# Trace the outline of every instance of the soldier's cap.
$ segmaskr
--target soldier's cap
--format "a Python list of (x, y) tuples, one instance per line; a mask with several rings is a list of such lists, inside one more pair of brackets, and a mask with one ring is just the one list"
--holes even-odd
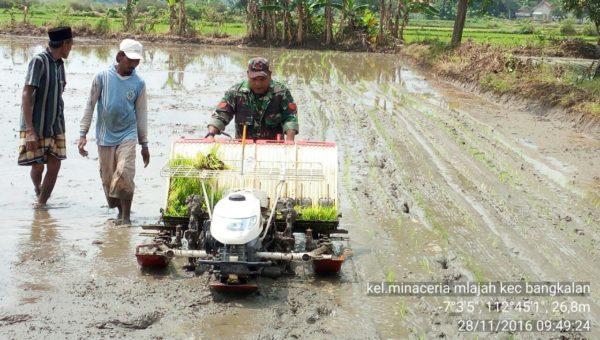
[(248, 78), (255, 78), (260, 76), (265, 77), (269, 77), (271, 73), (269, 66), (269, 61), (262, 57), (256, 57), (249, 60), (248, 67)]
[(49, 40), (53, 42), (58, 42), (70, 39), (72, 39), (72, 32), (71, 27), (66, 26), (68, 27), (61, 27), (53, 28), (49, 30), (48, 31)]
[(143, 47), (141, 43), (135, 40), (131, 39), (125, 39), (120, 43), (119, 50), (122, 51), (126, 55), (128, 59), (139, 60), (143, 59)]

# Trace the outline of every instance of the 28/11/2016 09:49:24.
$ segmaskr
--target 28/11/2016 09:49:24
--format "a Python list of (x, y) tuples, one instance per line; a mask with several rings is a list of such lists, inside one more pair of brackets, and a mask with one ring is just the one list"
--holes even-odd
[(484, 320), (462, 319), (457, 322), (458, 331), (461, 332), (591, 332), (591, 320), (567, 320), (563, 319), (559, 320), (513, 320), (509, 319), (495, 320)]

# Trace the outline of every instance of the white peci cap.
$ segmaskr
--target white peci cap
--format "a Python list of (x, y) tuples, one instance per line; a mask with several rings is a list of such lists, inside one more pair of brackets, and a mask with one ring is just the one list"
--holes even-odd
[(131, 39), (125, 39), (120, 43), (119, 50), (123, 52), (124, 52), (128, 59), (140, 60), (143, 59), (143, 47), (141, 43), (135, 40)]

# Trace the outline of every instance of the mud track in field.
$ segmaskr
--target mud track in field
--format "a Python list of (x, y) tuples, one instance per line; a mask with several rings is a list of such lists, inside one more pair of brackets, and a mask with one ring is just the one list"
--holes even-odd
[[(295, 277), (260, 280), (260, 293), (249, 296), (211, 295), (205, 276), (195, 277), (181, 268), (184, 262), (176, 262), (163, 272), (140, 271), (133, 255), (135, 246), (146, 240), (139, 227), (123, 228), (106, 221), (116, 213), (106, 208), (97, 174), (96, 150), (91, 146), (89, 160), (75, 154), (78, 123), (94, 73), (112, 61), (114, 47), (92, 42), (75, 48), (67, 64), (68, 90), (65, 96), (69, 154), (48, 210), (33, 210), (30, 205), (33, 195), (27, 172), (15, 165), (13, 126), (18, 122), (19, 91), (28, 58), (38, 40), (0, 41), (5, 58), (1, 67), (8, 80), (0, 84), (6, 109), (2, 111), (2, 188), (11, 193), (0, 201), (4, 211), (0, 236), (0, 338), (156, 338), (344, 339), (413, 338), (510, 338), (511, 333), (459, 333), (457, 319), (587, 319), (593, 322), (593, 333), (513, 333), (514, 338), (599, 337), (600, 301), (599, 299), (600, 139), (597, 131), (578, 131), (554, 116), (535, 115), (508, 103), (497, 104), (426, 78), (401, 64), (394, 56), (324, 52), (147, 46), (146, 62), (139, 70), (147, 82), (150, 99), (151, 164), (148, 169), (137, 168), (133, 218), (136, 225), (155, 221), (164, 202), (164, 179), (159, 177), (160, 168), (167, 161), (170, 140), (179, 136), (201, 137), (212, 107), (225, 90), (244, 74), (244, 62), (252, 55), (263, 54), (275, 61), (275, 77), (287, 81), (300, 108), (301, 139), (336, 141), (339, 149), (342, 226), (349, 230), (355, 257), (346, 262), (339, 277), (315, 277), (309, 267), (297, 266)], [(507, 311), (476, 314), (446, 310), (446, 302), (462, 299), (445, 297), (367, 296), (367, 283), (385, 281), (409, 282), (500, 281), (590, 281), (593, 293), (588, 297), (529, 298), (525, 297), (462, 298), (466, 301), (512, 303), (529, 299), (544, 304), (544, 312)], [(551, 303), (579, 301), (590, 309), (553, 313)]]

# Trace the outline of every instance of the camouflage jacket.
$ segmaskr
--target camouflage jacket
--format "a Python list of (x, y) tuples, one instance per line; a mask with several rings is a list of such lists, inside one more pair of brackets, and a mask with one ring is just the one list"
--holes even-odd
[(247, 124), (247, 138), (258, 139), (276, 139), (277, 134), (282, 134), (289, 129), (299, 131), (297, 115), (297, 109), (290, 92), (283, 83), (272, 80), (269, 89), (265, 94), (258, 98), (251, 92), (247, 79), (230, 88), (219, 103), (209, 122), (220, 131), (224, 131), (226, 125), (234, 118), (236, 126), (236, 139), (242, 139), (243, 125)]

